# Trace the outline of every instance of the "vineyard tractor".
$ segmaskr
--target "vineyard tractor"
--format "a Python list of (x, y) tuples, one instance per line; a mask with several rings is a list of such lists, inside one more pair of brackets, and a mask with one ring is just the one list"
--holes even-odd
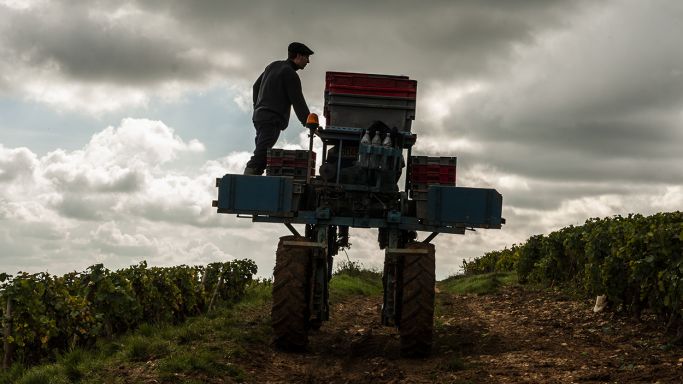
[[(440, 233), (462, 234), (476, 228), (500, 229), (505, 220), (501, 217), (502, 197), (495, 189), (456, 187), (456, 158), (419, 156), (411, 154), (418, 135), (411, 132), (411, 124), (414, 119), (417, 82), (404, 76), (327, 72), (324, 105), (325, 127), (319, 126), (317, 116), (311, 113), (306, 125), (309, 130), (309, 150), (272, 149), (268, 152), (266, 176), (227, 174), (216, 180), (219, 198), (212, 203), (219, 213), (236, 214), (256, 222), (284, 224), (293, 235), (281, 237), (277, 247), (272, 294), (272, 324), (276, 345), (289, 349), (306, 348), (309, 330), (316, 330), (330, 317), (329, 292), (333, 258), (341, 250), (349, 247), (349, 228), (377, 228), (379, 247), (384, 250), (382, 324), (399, 328), (402, 355), (421, 356), (429, 354), (432, 342), (435, 289), (435, 247), (429, 242)], [(316, 153), (312, 150), (315, 137), (322, 141), (321, 163), (315, 173)], [(427, 236), (419, 241), (416, 232), (426, 232)], [(293, 225), (303, 225), (305, 229), (300, 233)]]

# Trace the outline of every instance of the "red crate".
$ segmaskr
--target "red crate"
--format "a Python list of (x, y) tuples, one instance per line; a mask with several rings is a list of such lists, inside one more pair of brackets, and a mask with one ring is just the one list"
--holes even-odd
[(414, 165), (436, 165), (457, 166), (457, 157), (441, 157), (419, 156), (411, 156), (411, 163)]
[[(309, 151), (305, 150), (288, 150), (273, 148), (268, 150), (267, 157), (267, 166), (282, 167), (306, 168), (308, 165)], [(316, 158), (316, 152), (310, 152), (312, 164), (315, 164)]]
[[(282, 167), (266, 167), (266, 176), (290, 176), (296, 179), (305, 179), (307, 174), (306, 168)], [(310, 168), (310, 175), (315, 177), (315, 172), (314, 168)]]
[(304, 168), (308, 167), (308, 160), (298, 160), (286, 158), (267, 158), (267, 166), (283, 167)]
[(413, 185), (425, 184), (427, 185), (431, 184), (454, 185), (456, 181), (456, 169), (455, 165), (427, 164), (414, 164), (411, 166), (410, 179)]
[(448, 165), (428, 164), (427, 165), (413, 164), (412, 167), (412, 172), (415, 174), (421, 173), (430, 174), (432, 173), (437, 174), (455, 174), (456, 170), (455, 166)]
[(455, 185), (455, 177), (447, 175), (417, 175), (419, 176), (412, 177), (411, 180), (413, 183), (420, 184), (430, 184), (451, 185)]
[(416, 99), (417, 81), (411, 80), (406, 76), (400, 76), (343, 72), (342, 72), (326, 72), (326, 81), (325, 92), (333, 94), (346, 94), (405, 98), (413, 100)]

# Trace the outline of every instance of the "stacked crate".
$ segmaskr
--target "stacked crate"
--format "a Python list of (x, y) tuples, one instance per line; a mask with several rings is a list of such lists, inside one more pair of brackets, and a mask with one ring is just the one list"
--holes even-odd
[(411, 124), (415, 117), (417, 82), (405, 76), (384, 75), (346, 72), (326, 72), (324, 115), (328, 127), (337, 127), (361, 129), (366, 129), (376, 121), (381, 121), (390, 127), (395, 127), (402, 132), (410, 132)]
[(411, 164), (409, 176), (411, 186), (410, 195), (412, 199), (416, 201), (416, 216), (419, 218), (426, 218), (427, 214), (427, 196), (429, 185), (445, 185), (454, 186), (456, 182), (456, 173), (457, 157), (452, 157), (411, 156)]
[(271, 176), (290, 176), (297, 180), (306, 180), (307, 174), (315, 175), (315, 170), (316, 152), (310, 152), (312, 157), (310, 173), (307, 171), (309, 155), (309, 151), (305, 150), (289, 150), (273, 148), (268, 150), (267, 157), (266, 175)]

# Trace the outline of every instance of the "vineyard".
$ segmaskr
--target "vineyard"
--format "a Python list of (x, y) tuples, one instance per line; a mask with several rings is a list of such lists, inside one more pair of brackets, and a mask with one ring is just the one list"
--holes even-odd
[(219, 303), (231, 302), (240, 298), (258, 268), (253, 261), (245, 259), (211, 264), (204, 266), (147, 267), (146, 262), (116, 271), (110, 271), (101, 264), (92, 266), (83, 272), (74, 272), (61, 276), (56, 276), (45, 273), (30, 274), (21, 272), (14, 276), (0, 273), (0, 312), (3, 320), (4, 340), (3, 347), (4, 359), (3, 364), (6, 368), (12, 361), (28, 365), (38, 362), (79, 346), (92, 345), (98, 338), (109, 337), (134, 329), (144, 323), (177, 323), (188, 317), (206, 312)]
[(606, 294), (613, 308), (627, 313), (637, 318), (646, 310), (654, 314), (664, 322), (669, 330), (678, 329), (678, 340), (683, 334), (683, 212), (655, 214), (651, 216), (634, 215), (588, 220), (583, 226), (570, 226), (546, 235), (537, 235), (530, 238), (523, 244), (499, 251), (490, 252), (470, 262), (463, 262), (465, 274), (474, 274), (503, 271), (517, 271), (521, 283), (530, 282), (548, 285), (563, 285), (586, 297)]

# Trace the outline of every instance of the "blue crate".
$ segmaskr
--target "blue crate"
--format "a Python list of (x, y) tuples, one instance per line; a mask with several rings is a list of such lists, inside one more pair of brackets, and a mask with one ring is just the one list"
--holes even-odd
[(222, 213), (264, 214), (279, 215), (288, 214), (292, 212), (293, 181), (292, 177), (268, 176), (256, 176), (233, 174), (227, 174), (220, 180), (217, 208)]
[(463, 225), (468, 227), (489, 228), (501, 228), (502, 220), (502, 195), (493, 189), (459, 187), (431, 185), (428, 190), (427, 197), (427, 221), (433, 225)]

